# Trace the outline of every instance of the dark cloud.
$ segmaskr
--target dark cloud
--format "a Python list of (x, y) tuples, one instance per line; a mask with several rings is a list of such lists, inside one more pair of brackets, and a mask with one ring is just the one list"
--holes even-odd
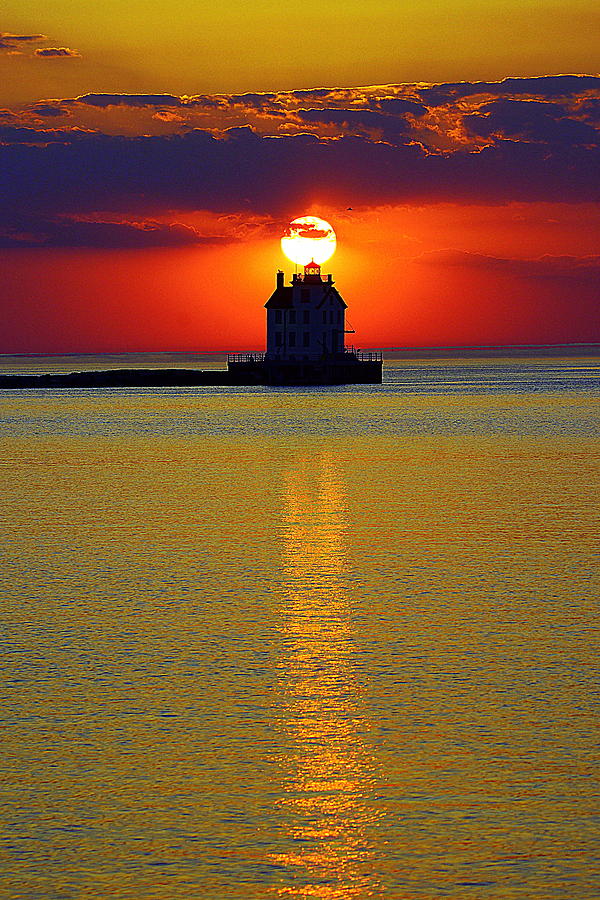
[(338, 106), (359, 105), (364, 106), (367, 95), (371, 94), (374, 88), (321, 88), (280, 92), (277, 96), (285, 106), (292, 108), (296, 105), (301, 105), (309, 101), (316, 104), (321, 103), (329, 107)]
[(288, 92), (288, 96), (300, 99), (319, 98), (327, 98), (333, 91), (333, 89), (318, 88), (318, 89), (295, 90), (295, 91)]
[(600, 199), (600, 150), (581, 147), (557, 147), (551, 152), (546, 145), (503, 140), (479, 152), (429, 153), (420, 146), (393, 146), (350, 135), (328, 141), (306, 134), (275, 138), (261, 137), (248, 128), (231, 129), (224, 140), (217, 140), (207, 131), (194, 130), (182, 135), (127, 138), (90, 133), (44, 132), (39, 145), (32, 145), (29, 130), (6, 127), (0, 129), (0, 139), (16, 137), (15, 144), (0, 146), (0, 208), (7, 214), (28, 207), (42, 213), (126, 210), (151, 213), (158, 209), (208, 209), (226, 213), (241, 210), (273, 214), (294, 211), (317, 197), (322, 203), (343, 206), (411, 202), (426, 202), (591, 201)]
[(227, 99), (229, 95), (193, 95), (195, 96), (179, 98), (182, 100), (182, 104), (189, 108), (200, 107), (212, 110), (224, 109), (228, 104)]
[(11, 125), (0, 125), (0, 143), (19, 144), (74, 143), (95, 136), (97, 140), (110, 140), (109, 137), (95, 131), (78, 128), (68, 129), (44, 129), (31, 126)]
[(285, 117), (288, 111), (284, 103), (273, 93), (247, 93), (243, 94), (218, 95), (211, 99), (219, 102), (211, 104), (205, 97), (196, 97), (186, 98), (185, 107), (201, 109), (211, 112), (216, 109), (227, 115), (240, 116), (268, 116)]
[[(555, 79), (520, 79), (518, 97), (468, 101), (416, 121), (411, 102), (389, 96), (403, 86), (345, 89), (351, 96), (346, 108), (324, 107), (298, 108), (298, 98), (311, 92), (291, 93), (284, 124), (287, 135), (260, 135), (244, 124), (222, 131), (231, 122), (244, 122), (244, 109), (258, 111), (283, 100), (284, 94), (217, 95), (214, 99), (215, 133), (195, 128), (183, 119), (172, 124), (180, 131), (166, 135), (125, 137), (79, 128), (47, 128), (30, 124), (32, 113), (52, 115), (55, 107), (69, 110), (75, 121), (79, 107), (139, 107), (183, 116), (186, 106), (211, 103), (211, 98), (153, 94), (88, 94), (69, 100), (41, 102), (24, 113), (26, 124), (0, 125), (0, 212), (10, 224), (23, 210), (43, 218), (101, 212), (150, 217), (166, 209), (203, 210), (282, 216), (315, 202), (345, 209), (349, 206), (434, 202), (503, 203), (514, 201), (578, 202), (600, 200), (600, 150), (597, 133), (583, 117), (591, 112), (590, 84), (598, 85), (599, 78), (566, 75), (559, 86)], [(523, 100), (532, 83), (558, 95), (552, 99)], [(443, 150), (429, 149), (413, 139), (417, 126), (426, 137), (433, 133)], [(558, 94), (575, 80), (586, 88), (583, 94), (562, 102)], [(469, 144), (456, 139), (463, 118)], [(333, 89), (316, 91), (329, 102)], [(320, 134), (294, 133), (310, 127)], [(231, 115), (233, 107), (241, 111), (237, 118)], [(404, 88), (414, 94), (414, 84)]]
[(38, 43), (47, 40), (46, 36), (42, 34), (34, 34), (20, 35), (2, 32), (0, 32), (0, 50), (10, 50), (17, 49), (22, 46), (34, 43)]
[(73, 104), (84, 105), (102, 108), (107, 108), (123, 106), (135, 108), (165, 108), (222, 110), (237, 106), (244, 108), (257, 110), (274, 109), (283, 109), (282, 105), (276, 99), (276, 95), (272, 93), (258, 94), (254, 93), (219, 95), (211, 95), (179, 96), (171, 94), (134, 94), (88, 93), (62, 102)]
[(272, 93), (245, 93), (236, 95), (226, 95), (223, 99), (227, 105), (238, 105), (247, 108), (261, 110), (280, 109), (284, 108), (281, 102), (276, 99), (276, 95)]
[[(153, 110), (156, 119), (172, 123), (173, 132), (199, 127), (198, 114), (210, 113), (210, 127), (216, 133), (233, 125), (251, 124), (265, 133), (293, 133), (295, 125), (304, 124), (323, 136), (330, 134), (333, 126), (340, 134), (360, 135), (399, 144), (410, 134), (433, 149), (461, 149), (465, 137), (460, 125), (464, 116), (481, 116), (466, 122), (473, 144), (493, 135), (534, 140), (585, 143), (595, 137), (583, 125), (590, 125), (597, 115), (596, 103), (600, 102), (600, 78), (593, 76), (548, 76), (528, 79), (507, 79), (502, 82), (471, 82), (424, 87), (414, 84), (335, 89), (327, 88), (304, 91), (206, 95), (91, 93), (59, 101), (44, 101), (48, 108), (56, 104), (73, 109), (75, 115), (83, 116), (86, 106), (109, 111), (121, 107), (139, 111), (139, 131), (144, 134), (149, 128), (145, 110)], [(554, 126), (544, 114), (564, 123)], [(531, 127), (527, 130), (526, 113), (531, 115)], [(520, 108), (515, 105), (502, 108), (501, 103), (524, 105)], [(513, 115), (508, 122), (509, 107)], [(414, 101), (420, 95), (423, 102)], [(306, 107), (306, 99), (313, 101)]]
[(120, 106), (127, 106), (136, 108), (151, 107), (182, 107), (186, 105), (182, 98), (171, 94), (120, 94), (98, 93), (89, 93), (62, 102), (105, 108)]
[(515, 96), (524, 95), (536, 97), (568, 97), (589, 90), (600, 91), (600, 77), (588, 75), (556, 75), (552, 76), (540, 76), (529, 78), (507, 78), (499, 82), (465, 82), (441, 84), (419, 89), (419, 94), (424, 105), (442, 105), (463, 98), (482, 95), (503, 96)]
[(191, 227), (180, 223), (168, 224), (153, 222), (121, 222), (87, 221), (63, 219), (57, 220), (29, 220), (21, 218), (8, 229), (0, 232), (0, 248), (69, 247), (113, 249), (140, 249), (154, 247), (170, 247), (220, 243), (230, 241), (230, 237), (204, 237)]
[(334, 126), (340, 131), (345, 134), (375, 135), (392, 143), (396, 143), (400, 137), (404, 138), (402, 144), (406, 142), (405, 138), (411, 129), (409, 124), (403, 119), (396, 116), (390, 116), (375, 110), (365, 109), (349, 109), (326, 108), (322, 109), (300, 109), (293, 114), (299, 121), (308, 125), (317, 125)]
[(41, 103), (30, 107), (29, 111), (35, 115), (42, 117), (65, 117), (70, 115), (69, 110), (59, 104)]
[[(20, 35), (4, 32), (0, 32), (0, 51), (5, 50), (10, 54), (21, 55), (23, 50), (34, 44), (43, 42), (48, 40), (47, 36), (42, 34), (24, 34)], [(34, 49), (33, 56), (44, 59), (59, 58), (78, 58), (82, 55), (77, 51), (67, 47), (47, 47)]]
[(54, 58), (78, 58), (82, 55), (78, 51), (65, 47), (56, 48), (50, 47), (52, 48), (43, 48), (35, 50), (35, 56), (41, 58), (47, 59)]
[(417, 117), (424, 116), (427, 112), (427, 108), (422, 104), (409, 100), (398, 98), (376, 98), (368, 100), (368, 104), (370, 108), (378, 110), (388, 114), (403, 116), (407, 113)]
[(587, 98), (577, 104), (574, 110), (574, 115), (583, 117), (583, 119), (594, 123), (600, 126), (600, 99), (596, 98)]
[(568, 118), (566, 109), (559, 104), (548, 102), (499, 99), (480, 107), (477, 113), (464, 118), (464, 124), (473, 133), (483, 137), (497, 137), (550, 143), (589, 144), (597, 143), (600, 135), (590, 124)]

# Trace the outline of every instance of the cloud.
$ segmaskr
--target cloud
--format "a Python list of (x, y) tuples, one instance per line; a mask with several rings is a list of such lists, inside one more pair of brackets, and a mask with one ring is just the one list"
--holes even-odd
[(136, 108), (151, 107), (181, 107), (185, 106), (185, 100), (180, 97), (170, 94), (121, 94), (99, 93), (89, 93), (61, 102), (72, 104), (78, 104), (104, 108), (119, 106), (127, 106)]
[[(356, 135), (400, 145), (416, 141), (433, 151), (478, 150), (486, 143), (502, 139), (559, 143), (594, 143), (597, 135), (588, 129), (597, 121), (600, 98), (600, 78), (595, 76), (548, 76), (523, 79), (506, 79), (502, 82), (468, 82), (442, 85), (402, 84), (338, 89), (332, 88), (303, 91), (203, 95), (88, 93), (73, 98), (39, 101), (49, 110), (53, 106), (71, 110), (74, 119), (86, 126), (91, 121), (87, 109), (105, 111), (106, 131), (127, 129), (142, 135), (204, 128), (218, 136), (229, 128), (250, 125), (264, 135), (290, 135), (304, 129), (323, 137)], [(127, 118), (115, 116), (117, 109), (128, 109)]]
[[(43, 34), (14, 34), (6, 32), (0, 32), (0, 51), (5, 50), (10, 55), (22, 55), (22, 51), (37, 43), (41, 43), (48, 40), (47, 36)], [(34, 56), (42, 59), (59, 58), (78, 58), (82, 55), (77, 51), (66, 47), (48, 47), (44, 48), (36, 48), (33, 53)]]
[(326, 108), (322, 109), (300, 109), (293, 114), (300, 122), (309, 125), (318, 125), (333, 126), (339, 132), (343, 134), (372, 135), (392, 143), (397, 143), (399, 138), (403, 138), (402, 143), (406, 143), (405, 137), (410, 131), (410, 125), (403, 119), (396, 116), (390, 116), (378, 111), (367, 109), (351, 109)]
[(600, 135), (591, 125), (567, 117), (567, 110), (559, 104), (550, 102), (497, 99), (480, 107), (477, 113), (464, 118), (463, 122), (471, 132), (482, 137), (489, 137), (517, 139), (550, 143), (587, 144), (598, 143)]
[(0, 143), (13, 144), (33, 144), (66, 143), (70, 144), (88, 138), (93, 135), (100, 141), (107, 136), (93, 130), (77, 128), (67, 129), (53, 129), (37, 128), (33, 126), (13, 125), (0, 125)]
[[(145, 217), (173, 209), (283, 216), (315, 203), (339, 207), (413, 203), (590, 202), (600, 200), (600, 141), (588, 118), (600, 96), (600, 78), (587, 75), (431, 86), (447, 95), (460, 89), (464, 99), (425, 110), (407, 97), (430, 90), (415, 84), (304, 92), (181, 97), (171, 94), (86, 94), (77, 98), (41, 101), (23, 112), (20, 124), (0, 124), (0, 211), (8, 222), (22, 210), (47, 218), (62, 214), (83, 215), (100, 211)], [(158, 126), (168, 134), (121, 136), (85, 127), (87, 106), (99, 110), (108, 130), (116, 107), (138, 108), (140, 125), (146, 132), (154, 114), (164, 112)], [(53, 109), (69, 110), (73, 128), (48, 128), (34, 122), (35, 115), (54, 116)], [(284, 105), (275, 122), (259, 118), (272, 103)], [(481, 96), (481, 84), (498, 92), (513, 89), (515, 96)], [(209, 127), (198, 128), (197, 115), (210, 108)], [(344, 107), (330, 105), (333, 94), (342, 103)], [(311, 108), (304, 108), (307, 93), (311, 94)], [(539, 97), (525, 98), (535, 87)]]
[(301, 99), (306, 99), (311, 98), (315, 99), (320, 98), (326, 98), (334, 91), (329, 88), (316, 88), (314, 89), (307, 89), (288, 92), (289, 96)]
[[(317, 199), (324, 204), (350, 206), (411, 202), (454, 202), (564, 201), (575, 202), (600, 200), (600, 183), (595, 174), (600, 166), (600, 150), (581, 147), (559, 147), (549, 152), (546, 145), (501, 140), (480, 152), (429, 153), (420, 146), (391, 146), (353, 135), (325, 140), (306, 134), (275, 138), (261, 137), (248, 128), (233, 128), (220, 140), (198, 128), (183, 135), (126, 138), (81, 131), (40, 131), (6, 126), (0, 129), (0, 140), (14, 142), (0, 147), (0, 209), (6, 212), (26, 206), (41, 212), (83, 212), (94, 210), (204, 209), (225, 212), (240, 210), (274, 214), (295, 210)], [(31, 146), (33, 130), (41, 145)]]
[[(282, 111), (286, 108), (283, 103), (277, 99), (277, 95), (270, 93), (246, 93), (235, 95), (225, 95), (221, 97), (223, 105), (239, 106), (243, 108), (252, 109), (260, 111)], [(195, 98), (188, 102), (194, 103), (197, 102)]]
[(433, 85), (419, 90), (419, 95), (424, 105), (442, 105), (463, 98), (482, 95), (501, 96), (514, 96), (525, 95), (533, 97), (568, 97), (589, 90), (600, 91), (600, 77), (589, 75), (549, 75), (527, 78), (507, 78), (499, 82), (464, 82)]
[(427, 107), (422, 104), (410, 100), (394, 97), (396, 98), (376, 98), (366, 101), (370, 107), (392, 115), (398, 115), (402, 116), (408, 113), (417, 117), (424, 116), (427, 112)]
[(584, 119), (594, 123), (600, 125), (600, 98), (587, 98), (576, 104), (573, 115), (580, 116)]
[(54, 104), (50, 103), (39, 103), (30, 107), (29, 111), (37, 116), (44, 117), (65, 117), (70, 115), (70, 111), (58, 103)]
[(80, 58), (81, 54), (77, 51), (66, 47), (61, 47), (59, 48), (43, 48), (35, 50), (35, 56), (37, 57), (46, 59), (51, 58)]
[(218, 95), (179, 96), (171, 94), (126, 94), (104, 93), (88, 93), (83, 95), (63, 101), (64, 103), (108, 109), (115, 107), (127, 107), (135, 109), (156, 108), (174, 108), (193, 112), (203, 110), (211, 111), (219, 110), (224, 112), (235, 107), (251, 111), (278, 113), (284, 112), (284, 106), (276, 99), (276, 95), (272, 93), (259, 94), (255, 93)]
[(233, 238), (222, 236), (203, 236), (192, 227), (179, 223), (166, 224), (154, 222), (112, 222), (68, 219), (50, 220), (37, 220), (22, 218), (11, 227), (0, 232), (0, 248), (61, 247), (139, 249), (154, 247), (171, 247), (230, 242)]
[(47, 40), (46, 36), (42, 34), (32, 34), (20, 35), (4, 32), (0, 32), (0, 50), (12, 50), (17, 49), (25, 45), (29, 45), (33, 43), (38, 43)]

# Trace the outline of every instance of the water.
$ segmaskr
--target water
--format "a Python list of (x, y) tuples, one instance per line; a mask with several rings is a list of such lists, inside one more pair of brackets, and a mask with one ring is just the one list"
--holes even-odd
[(115, 898), (133, 900), (316, 898), (320, 900), (471, 898), (586, 899), (599, 896), (596, 727), (598, 718), (597, 503), (599, 446), (598, 361), (591, 359), (404, 362), (388, 366), (383, 387), (13, 391), (0, 395), (3, 503), (1, 543), (3, 753), (1, 771), (1, 898)]

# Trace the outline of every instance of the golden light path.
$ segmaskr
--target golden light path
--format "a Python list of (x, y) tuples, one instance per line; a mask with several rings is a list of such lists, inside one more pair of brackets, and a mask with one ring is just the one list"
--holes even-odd
[(361, 684), (354, 665), (355, 648), (351, 628), (351, 602), (347, 591), (344, 535), (348, 526), (344, 490), (332, 453), (322, 453), (317, 458), (300, 459), (290, 472), (287, 482), (283, 523), (283, 585), (286, 612), (284, 648), (279, 668), (285, 713), (281, 725), (288, 750), (283, 756), (284, 777), (282, 805), (289, 821), (291, 850), (273, 856), (273, 862), (295, 872), (293, 885), (282, 886), (278, 894), (281, 898), (310, 898), (314, 900), (356, 900), (378, 894), (374, 840), (379, 814), (373, 799), (377, 792), (377, 775), (365, 736), (370, 728), (361, 709)]
[(325, 220), (316, 216), (307, 215), (294, 219), (287, 227), (281, 239), (282, 252), (293, 262), (300, 265), (306, 265), (312, 261), (320, 265), (326, 262), (335, 252), (337, 242), (335, 232), (331, 225)]

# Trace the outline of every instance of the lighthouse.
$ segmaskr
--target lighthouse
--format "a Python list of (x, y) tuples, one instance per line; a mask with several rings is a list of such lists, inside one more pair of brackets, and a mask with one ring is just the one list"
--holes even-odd
[(336, 288), (331, 273), (323, 279), (319, 264), (312, 261), (304, 266), (304, 274), (294, 274), (290, 284), (284, 285), (284, 272), (278, 271), (275, 290), (265, 305), (267, 312), (267, 334), (265, 359), (272, 362), (293, 363), (333, 362), (344, 356), (345, 313), (347, 305)]
[(228, 374), (232, 384), (259, 384), (277, 386), (353, 384), (381, 384), (383, 363), (381, 351), (361, 352), (345, 345), (345, 335), (350, 332), (346, 322), (347, 305), (334, 283), (332, 274), (322, 275), (321, 264), (329, 259), (335, 250), (336, 238), (332, 227), (324, 220), (314, 216), (302, 216), (292, 221), (281, 239), (282, 250), (291, 261), (304, 267), (302, 273), (296, 272), (287, 284), (283, 270), (277, 271), (275, 288), (266, 303), (266, 351), (228, 354)]

